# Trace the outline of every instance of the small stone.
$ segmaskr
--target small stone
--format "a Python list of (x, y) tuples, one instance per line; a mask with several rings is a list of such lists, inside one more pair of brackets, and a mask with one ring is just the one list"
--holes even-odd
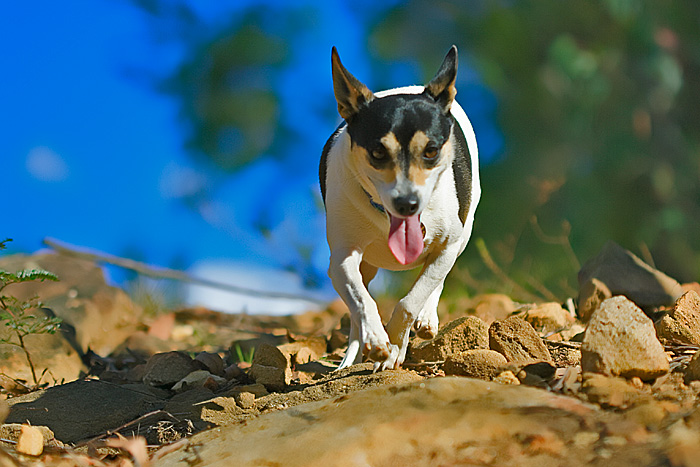
[(555, 377), (556, 372), (556, 368), (551, 361), (539, 361), (537, 362), (517, 362), (509, 363), (502, 368), (502, 370), (508, 370), (512, 371), (523, 385), (542, 387), (546, 387), (551, 380)]
[(317, 360), (325, 354), (327, 346), (326, 341), (324, 337), (315, 337), (284, 344), (277, 347), (285, 356), (292, 366), (293, 365), (302, 364)]
[(224, 376), (224, 361), (218, 353), (208, 352), (201, 352), (195, 356), (195, 362), (200, 364), (205, 368), (201, 368), (210, 372), (211, 374), (219, 376)]
[(577, 313), (580, 320), (584, 322), (588, 321), (593, 313), (600, 305), (605, 300), (612, 297), (612, 294), (608, 287), (601, 281), (595, 278), (591, 278), (579, 287), (578, 308)]
[(428, 362), (445, 360), (447, 356), (451, 355), (458, 352), (475, 349), (488, 349), (488, 335), (486, 325), (481, 319), (473, 316), (461, 317), (442, 326), (439, 330), (435, 338), (412, 345), (409, 352), (410, 357), (416, 361), (424, 361)]
[(269, 344), (261, 343), (255, 350), (252, 362), (252, 365), (260, 365), (283, 369), (288, 367), (289, 363), (287, 356), (277, 347)]
[(22, 425), (21, 429), (21, 433), (18, 441), (16, 447), (17, 452), (27, 455), (34, 456), (38, 456), (42, 454), (44, 445), (44, 436), (41, 430), (37, 427), (29, 425)]
[(496, 376), (493, 381), (501, 384), (516, 385), (520, 385), (520, 381), (512, 371), (503, 371)]
[(566, 329), (574, 324), (575, 320), (572, 315), (559, 304), (553, 302), (527, 306), (521, 309), (522, 313), (519, 315), (526, 321), (531, 324), (534, 329), (542, 333), (548, 334), (560, 331)]
[(521, 318), (513, 316), (501, 321), (493, 322), (488, 331), (490, 348), (504, 355), (509, 362), (522, 362), (546, 360), (551, 362), (552, 358), (546, 347), (532, 326), (527, 322)]
[(281, 392), (291, 381), (291, 370), (288, 368), (280, 368), (258, 364), (253, 364), (250, 369), (248, 375), (253, 378), (255, 382), (264, 385), (267, 390)]
[(243, 370), (239, 366), (239, 365), (234, 363), (224, 369), (224, 376), (227, 380), (238, 379), (244, 375)]
[(186, 353), (178, 351), (159, 353), (152, 356), (147, 362), (143, 379), (144, 383), (153, 386), (171, 386), (179, 381), (197, 369), (193, 360)]
[(249, 409), (255, 407), (255, 394), (248, 392), (240, 392), (235, 395), (234, 398), (238, 406), (244, 409)]
[(660, 319), (655, 325), (657, 334), (660, 338), (675, 344), (700, 345), (700, 295), (694, 291), (690, 290), (680, 297), (676, 302), (672, 311)]
[(653, 323), (640, 308), (622, 295), (604, 301), (590, 319), (581, 348), (582, 356), (581, 361), (582, 371), (600, 373), (612, 376), (620, 376), (630, 378), (637, 376), (643, 380), (652, 380), (669, 372), (669, 362), (663, 347), (657, 338)]
[(204, 387), (213, 391), (215, 391), (221, 385), (225, 384), (227, 381), (225, 378), (214, 375), (205, 370), (197, 370), (192, 372), (175, 384), (172, 388), (173, 391), (178, 392), (182, 392), (196, 388)]
[(444, 366), (445, 375), (454, 375), (472, 377), (489, 380), (498, 375), (500, 368), (507, 363), (505, 357), (499, 353), (488, 349), (474, 349), (452, 354), (446, 358)]

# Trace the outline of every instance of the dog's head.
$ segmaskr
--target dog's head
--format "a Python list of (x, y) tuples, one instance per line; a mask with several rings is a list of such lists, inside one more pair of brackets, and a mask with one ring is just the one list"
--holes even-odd
[(420, 215), (431, 196), (440, 176), (452, 162), (452, 121), (450, 109), (456, 93), (457, 49), (452, 46), (436, 75), (420, 94), (390, 94), (379, 98), (344, 68), (334, 46), (332, 53), (332, 67), (334, 91), (340, 115), (345, 119), (351, 142), (351, 162), (366, 190), (377, 194), (390, 217), (391, 225), (389, 245), (397, 259), (404, 264), (412, 263), (422, 251), (423, 243), (420, 222)]

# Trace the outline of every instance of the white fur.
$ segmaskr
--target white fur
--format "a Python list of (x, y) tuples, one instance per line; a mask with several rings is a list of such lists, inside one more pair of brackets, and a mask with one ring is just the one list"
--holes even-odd
[[(375, 369), (398, 368), (405, 359), (411, 325), (427, 334), (436, 334), (438, 326), (437, 306), (445, 278), (466, 246), (471, 234), (475, 210), (480, 198), (477, 143), (471, 123), (458, 103), (453, 101), (451, 112), (465, 135), (471, 157), (471, 202), (464, 226), (459, 218), (459, 207), (451, 164), (435, 177), (432, 194), (426, 189), (421, 221), (426, 226), (425, 249), (414, 263), (403, 265), (396, 260), (387, 245), (389, 222), (386, 215), (370, 205), (367, 193), (387, 207), (386, 194), (356, 172), (349, 158), (350, 140), (346, 127), (339, 132), (327, 156), (326, 199), (327, 215), (327, 237), (331, 252), (329, 275), (339, 295), (349, 307), (351, 314), (351, 329), (348, 349), (340, 369), (361, 361), (364, 349), (375, 362)], [(363, 283), (359, 265), (364, 261), (375, 267), (391, 270), (402, 270), (423, 266), (423, 271), (405, 297), (398, 302), (385, 330), (376, 305)], [(409, 86), (375, 93), (377, 98), (393, 94), (418, 94), (424, 91), (424, 86)]]

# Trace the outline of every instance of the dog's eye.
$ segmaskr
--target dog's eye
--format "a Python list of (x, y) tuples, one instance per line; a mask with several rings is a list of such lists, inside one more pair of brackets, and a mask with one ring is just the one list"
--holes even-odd
[(427, 146), (424, 152), (424, 158), (429, 159), (433, 159), (438, 156), (438, 151), (437, 147), (433, 146)]
[(384, 159), (387, 155), (386, 147), (380, 146), (373, 150), (371, 154), (372, 158), (377, 159), (375, 160), (380, 160)]

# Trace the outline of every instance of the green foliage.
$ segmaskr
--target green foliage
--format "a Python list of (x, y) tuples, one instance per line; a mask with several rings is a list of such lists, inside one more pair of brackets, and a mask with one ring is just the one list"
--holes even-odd
[[(466, 2), (416, 0), (399, 4), (377, 22), (368, 40), (383, 61), (417, 59), (428, 74), (444, 49), (456, 42), (463, 57), (479, 70), (481, 78), (498, 97), (497, 117), (505, 139), (505, 153), (499, 162), (482, 167), (483, 198), (475, 217), (474, 238), (484, 239), (480, 249), (474, 241), (459, 262), (451, 284), (453, 290), (462, 289), (467, 270), (475, 290), (515, 291), (501, 273), (538, 297), (555, 296), (560, 300), (575, 292), (578, 261), (592, 257), (610, 239), (639, 252), (660, 269), (685, 282), (700, 278), (700, 187), (698, 183), (700, 136), (697, 113), (700, 97), (700, 30), (697, 26), (700, 3), (693, 1), (634, 1), (604, 0), (581, 2), (542, 0)], [(458, 94), (457, 98), (470, 114), (470, 102)], [(489, 250), (492, 262), (484, 261), (484, 252)]]
[(234, 348), (236, 356), (237, 362), (241, 362), (252, 363), (255, 351), (255, 347), (251, 347), (247, 352), (243, 351), (242, 347), (237, 343)]
[[(30, 269), (13, 272), (0, 270), (0, 319), (11, 331), (8, 337), (0, 337), (0, 344), (12, 345), (21, 348), (25, 354), (30, 368), (35, 386), (39, 385), (41, 378), (37, 376), (33, 361), (25, 343), (25, 337), (30, 335), (53, 334), (59, 329), (61, 319), (57, 317), (39, 317), (29, 312), (43, 307), (37, 296), (26, 300), (21, 300), (11, 295), (5, 294), (4, 290), (8, 285), (27, 282), (40, 281), (58, 281), (56, 275), (44, 270)], [(0, 242), (0, 249), (4, 249), (6, 244), (10, 239)]]

